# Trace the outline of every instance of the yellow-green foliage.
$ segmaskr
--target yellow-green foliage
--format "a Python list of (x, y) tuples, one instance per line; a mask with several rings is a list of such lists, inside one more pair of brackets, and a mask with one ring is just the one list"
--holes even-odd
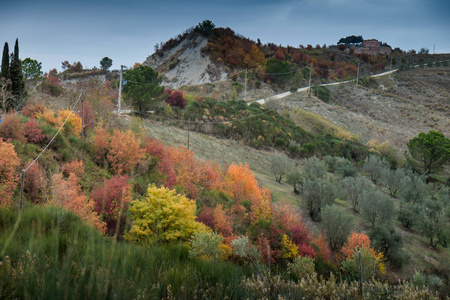
[(282, 237), (283, 249), (284, 247), (282, 258), (293, 259), (297, 257), (299, 253), (298, 246), (290, 240), (288, 236), (285, 233)]
[(165, 187), (159, 188), (151, 184), (148, 188), (146, 197), (142, 200), (134, 201), (130, 209), (133, 222), (132, 228), (125, 237), (126, 239), (140, 244), (151, 243), (159, 241), (170, 241), (181, 240), (186, 241), (192, 237), (195, 233), (208, 230), (207, 226), (196, 221), (196, 205), (194, 200), (191, 200), (182, 195), (176, 194), (176, 192)]
[(296, 107), (291, 115), (292, 118), (296, 124), (302, 127), (307, 130), (317, 134), (331, 134), (335, 136), (343, 139), (352, 140), (358, 140), (359, 137), (337, 125), (333, 124), (326, 118), (317, 114), (300, 109)]
[(315, 270), (314, 259), (309, 257), (301, 257), (299, 256), (294, 259), (293, 263), (289, 263), (288, 266), (288, 270), (299, 278), (310, 276), (314, 274)]

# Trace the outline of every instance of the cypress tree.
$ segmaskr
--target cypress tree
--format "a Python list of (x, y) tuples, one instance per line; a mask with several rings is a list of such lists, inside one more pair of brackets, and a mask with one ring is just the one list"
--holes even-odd
[(18, 109), (22, 108), (23, 99), (26, 95), (24, 78), (22, 72), (21, 62), (19, 58), (19, 53), (18, 38), (16, 40), (14, 51), (11, 64), (10, 72), (12, 84), (12, 93), (15, 98), (14, 104), (13, 102), (13, 108)]
[(9, 79), (10, 77), (10, 73), (9, 54), (9, 47), (7, 42), (5, 42), (2, 59), (1, 68), (1, 77), (5, 78), (5, 80)]

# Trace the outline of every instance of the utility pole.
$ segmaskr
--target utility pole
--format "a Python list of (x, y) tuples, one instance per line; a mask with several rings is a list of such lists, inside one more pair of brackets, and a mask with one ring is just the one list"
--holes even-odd
[(312, 94), (311, 93), (311, 80), (313, 65), (313, 63), (311, 63), (309, 78), (309, 84), (308, 95)]
[(433, 54), (435, 54), (435, 44), (433, 44)]
[(250, 141), (250, 137), (251, 127), (251, 118), (249, 118), (248, 134), (247, 140), (249, 144)]
[(270, 260), (270, 245), (267, 245), (267, 254), (268, 264), (269, 276), (271, 271)]
[(20, 190), (19, 207), (19, 211), (21, 211), (23, 207), (23, 199), (24, 183), (24, 179), (26, 170), (24, 169), (22, 169), (22, 172), (20, 174), (21, 183)]
[(187, 149), (189, 149), (190, 145), (190, 118), (188, 121), (188, 138)]
[(359, 60), (357, 63), (357, 76), (356, 83), (355, 87), (357, 87), (359, 79)]
[(121, 65), (120, 74), (119, 84), (119, 88), (118, 105), (118, 115), (120, 115), (121, 106), (122, 92), (123, 76), (123, 65)]
[(81, 103), (81, 112), (82, 118), (81, 135), (81, 139), (85, 138), (84, 137), (84, 97), (82, 94)]
[(245, 69), (245, 82), (244, 84), (245, 88), (244, 97), (244, 101), (248, 100), (247, 99), (247, 69)]
[(359, 262), (359, 266), (360, 282), (359, 286), (360, 292), (359, 290), (360, 294), (361, 300), (363, 297), (363, 281), (362, 268), (362, 264), (361, 251), (358, 251)]
[(390, 71), (389, 75), (389, 79), (391, 79), (391, 75), (392, 65), (392, 55), (390, 58), (390, 66), (389, 71)]

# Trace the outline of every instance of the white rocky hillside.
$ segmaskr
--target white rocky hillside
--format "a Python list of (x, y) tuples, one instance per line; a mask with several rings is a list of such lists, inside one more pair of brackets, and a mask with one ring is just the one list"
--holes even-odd
[(207, 46), (208, 38), (198, 35), (191, 35), (182, 40), (182, 42), (175, 47), (167, 51), (163, 51), (153, 54), (146, 59), (142, 64), (149, 66), (158, 71), (163, 78), (162, 85), (172, 88), (178, 88), (185, 85), (198, 85), (208, 83), (214, 83), (228, 79), (230, 75), (228, 68), (215, 64), (206, 53), (202, 52), (201, 49)]

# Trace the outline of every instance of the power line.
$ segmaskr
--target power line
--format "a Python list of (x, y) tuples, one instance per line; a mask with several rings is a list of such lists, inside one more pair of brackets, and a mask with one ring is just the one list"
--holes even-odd
[(79, 98), (78, 96), (78, 99), (72, 107), (71, 111), (70, 112), (56, 133), (50, 141), (45, 147), (39, 154), (30, 164), (30, 165), (22, 171), (27, 172), (29, 169), (40, 157), (47, 149), (62, 129), (63, 127), (66, 123), (68, 119), (73, 112), (74, 109), (80, 100), (83, 94), (81, 91)]
[[(234, 122), (238, 122), (243, 121), (257, 117), (261, 115), (266, 114), (270, 112), (275, 110), (283, 104), (285, 103), (283, 102), (279, 102), (281, 103), (263, 112), (245, 117), (240, 119), (229, 120), (225, 121), (192, 121), (191, 119), (190, 123), (200, 124), (204, 123), (215, 124), (220, 124)], [(135, 111), (130, 111), (141, 115), (151, 116), (162, 120), (180, 122), (184, 122), (188, 121), (184, 119), (180, 119), (166, 118), (161, 116), (157, 116), (157, 115), (139, 112)]]

